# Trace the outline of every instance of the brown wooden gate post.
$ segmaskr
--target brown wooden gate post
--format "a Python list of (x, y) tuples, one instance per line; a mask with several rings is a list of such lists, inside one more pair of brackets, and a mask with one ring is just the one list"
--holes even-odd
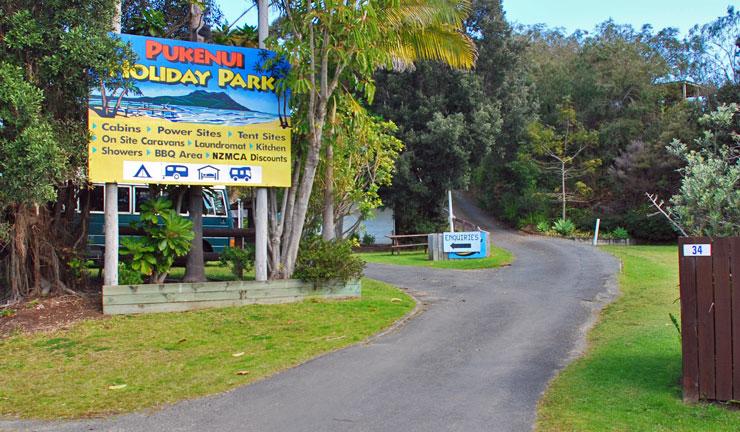
[(698, 335), (697, 314), (696, 310), (697, 300), (695, 258), (683, 256), (683, 245), (691, 242), (686, 238), (679, 238), (679, 262), (682, 342), (683, 398), (685, 402), (698, 402), (699, 396)]
[(726, 401), (733, 399), (732, 378), (733, 374), (732, 331), (732, 296), (730, 284), (730, 278), (731, 238), (719, 238), (714, 241), (712, 247), (712, 258), (713, 264), (714, 286), (715, 334), (715, 346), (716, 360), (715, 364), (716, 378), (716, 383), (715, 387), (717, 400)]
[[(695, 402), (700, 399), (707, 400), (727, 401), (740, 399), (740, 237), (732, 237), (712, 239), (704, 237), (679, 238), (679, 257), (683, 368), (683, 396), (685, 402)], [(684, 252), (685, 245), (701, 245), (710, 245), (711, 250), (692, 256), (687, 256)]]

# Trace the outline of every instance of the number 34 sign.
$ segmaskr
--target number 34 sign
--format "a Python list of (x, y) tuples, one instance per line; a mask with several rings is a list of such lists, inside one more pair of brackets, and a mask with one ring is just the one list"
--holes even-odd
[(683, 256), (711, 256), (711, 244), (683, 244)]

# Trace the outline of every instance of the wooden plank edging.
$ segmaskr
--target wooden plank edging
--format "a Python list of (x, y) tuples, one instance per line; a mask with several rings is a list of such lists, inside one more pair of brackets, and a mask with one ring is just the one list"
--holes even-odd
[(318, 287), (311, 282), (290, 279), (265, 282), (247, 281), (236, 281), (193, 283), (150, 284), (115, 286), (103, 286), (103, 314), (119, 314), (186, 311), (206, 308), (235, 306), (251, 304), (267, 304), (296, 302), (311, 298), (335, 299), (340, 298), (355, 298), (361, 296), (361, 280), (356, 280), (345, 283), (330, 282)]

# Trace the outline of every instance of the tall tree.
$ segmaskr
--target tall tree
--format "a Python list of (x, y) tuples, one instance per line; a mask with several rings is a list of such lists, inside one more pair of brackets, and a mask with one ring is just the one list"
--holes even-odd
[(393, 206), (398, 232), (431, 232), (444, 220), (443, 211), (447, 189), (467, 188), (479, 163), (494, 149), (501, 126), (499, 105), (488, 98), (484, 92), (482, 79), (475, 74), (455, 70), (430, 62), (417, 64), (416, 70), (405, 72), (379, 72), (377, 76), (379, 90), (373, 110), (399, 125), (397, 135), (406, 146), (398, 162), (392, 186), (382, 193), (384, 200)]
[(726, 14), (707, 24), (694, 26), (690, 31), (688, 41), (692, 55), (692, 72), (696, 80), (702, 83), (709, 84), (719, 87), (727, 83), (736, 85), (740, 84), (740, 10), (735, 10), (734, 6), (729, 6)]
[(595, 132), (586, 130), (576, 119), (576, 112), (567, 98), (560, 107), (558, 122), (553, 126), (547, 126), (537, 122), (533, 123), (530, 127), (530, 137), (532, 141), (534, 155), (546, 158), (542, 163), (546, 171), (557, 173), (560, 189), (555, 195), (561, 204), (561, 220), (567, 219), (567, 202), (589, 193), (589, 187), (580, 181), (574, 185), (575, 192), (570, 192), (569, 184), (573, 179), (581, 177), (601, 164), (601, 160), (595, 159), (582, 161), (578, 159), (587, 148), (592, 147), (597, 143), (598, 137)]
[[(445, 21), (438, 20), (425, 27), (409, 25), (413, 21), (412, 8), (398, 14), (397, 20), (403, 24), (397, 29), (401, 35), (398, 41), (380, 41), (381, 45), (387, 43), (386, 49), (391, 53), (394, 67), (402, 69), (412, 67), (413, 62), (424, 60), (437, 60), (453, 68), (463, 69), (470, 68), (473, 58), (473, 52), (468, 50), (469, 56), (459, 55), (467, 46), (469, 39), (460, 32), (450, 32), (449, 26), (441, 25)], [(325, 145), (325, 158), (323, 219), (322, 235), (325, 240), (330, 240), (335, 237), (336, 231), (334, 217), (335, 213), (334, 202), (335, 198), (334, 187), (334, 155), (333, 140), (327, 139)], [(426, 6), (439, 8), (438, 13), (446, 13), (439, 4), (435, 5), (428, 1)], [(331, 112), (331, 117), (335, 119), (336, 105), (335, 99), (334, 108)], [(373, 95), (369, 93), (368, 102), (372, 103)], [(455, 11), (448, 6), (444, 6), (450, 13)]]
[[(452, 61), (459, 57), (459, 63), (472, 67), (474, 49), (471, 41), (457, 36), (468, 6), (465, 0), (447, 0), (433, 1), (415, 0), (401, 4), (395, 1), (379, 0), (345, 3), (317, 3), (302, 0), (294, 1), (285, 0), (279, 4), (283, 18), (281, 33), (285, 36), (284, 43), (273, 46), (290, 59), (293, 66), (292, 89), (296, 95), (302, 95), (303, 102), (298, 102), (295, 116), (296, 138), (303, 137), (306, 142), (299, 144), (295, 182), (280, 204), (281, 221), (272, 216), (271, 230), (280, 234), (271, 236), (272, 257), (280, 259), (270, 263), (273, 277), (288, 277), (293, 272), (306, 218), (310, 198), (324, 142), (324, 131), (332, 101), (337, 91), (356, 92), (371, 101), (375, 91), (372, 74), (379, 66), (392, 67), (394, 54), (403, 53), (405, 58), (417, 59), (411, 42), (421, 34), (423, 29), (433, 29), (439, 34), (446, 34), (458, 41), (453, 49), (429, 51), (428, 55)], [(278, 209), (277, 195), (273, 194), (270, 209)]]
[[(74, 287), (77, 282), (74, 272), (65, 264), (84, 254), (87, 232), (75, 213), (78, 192), (85, 183), (85, 169), (89, 136), (86, 126), (87, 96), (97, 77), (120, 71), (120, 66), (131, 53), (119, 42), (108, 37), (116, 1), (106, 0), (85, 1), (74, 3), (52, 0), (41, 4), (29, 1), (3, 2), (0, 6), (0, 174), (0, 283), (0, 297), (16, 299), (28, 295), (50, 291), (61, 292)], [(84, 214), (85, 200), (81, 200)]]
[(203, 14), (203, 24), (200, 34), (209, 40), (211, 28), (217, 26), (222, 18), (222, 14), (215, 0), (122, 0), (122, 32), (127, 33), (183, 40), (191, 40), (190, 22), (191, 18), (191, 4), (198, 3), (201, 7)]

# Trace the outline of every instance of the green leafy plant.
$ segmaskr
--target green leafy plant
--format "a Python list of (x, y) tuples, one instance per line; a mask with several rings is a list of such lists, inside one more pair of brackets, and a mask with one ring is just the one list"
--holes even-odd
[(73, 258), (68, 261), (67, 265), (75, 279), (82, 279), (86, 274), (86, 270), (92, 268), (95, 263), (91, 260), (87, 259)]
[(553, 225), (552, 229), (560, 235), (563, 236), (568, 236), (572, 234), (575, 230), (575, 224), (571, 220), (567, 219), (558, 219)]
[(238, 248), (226, 247), (220, 255), (219, 259), (222, 266), (228, 266), (230, 265), (232, 273), (239, 279), (243, 279), (243, 275), (245, 271), (252, 271), (254, 264), (254, 250), (252, 247)]
[(550, 228), (550, 223), (547, 221), (542, 221), (538, 223), (537, 222), (536, 228), (538, 232), (542, 233), (546, 233)]
[(679, 192), (671, 198), (671, 207), (664, 211), (657, 202), (657, 198), (648, 195), (653, 203), (678, 229), (686, 234), (696, 236), (735, 236), (740, 234), (740, 159), (740, 138), (736, 118), (740, 111), (740, 106), (733, 104), (720, 106), (717, 110), (700, 118), (699, 122), (705, 129), (690, 147), (675, 138), (668, 148), (669, 152), (685, 161), (686, 165), (678, 171), (682, 174)]
[(328, 280), (338, 280), (344, 282), (361, 277), (366, 263), (358, 256), (352, 253), (352, 248), (358, 244), (351, 240), (338, 240), (326, 241), (319, 237), (312, 237), (304, 240), (301, 244), (294, 276), (305, 281), (312, 281), (315, 285)]
[(361, 241), (362, 245), (371, 245), (375, 244), (375, 240), (376, 240), (375, 236), (367, 232), (365, 232), (362, 237)]
[(521, 218), (517, 222), (517, 228), (520, 229), (531, 227), (535, 227), (543, 222), (547, 224), (547, 218), (543, 215), (539, 213), (528, 213), (527, 215)]
[(0, 318), (7, 317), (11, 317), (15, 314), (15, 310), (8, 308), (0, 310)]
[(611, 236), (613, 239), (624, 240), (629, 238), (629, 234), (627, 230), (621, 227), (616, 227), (615, 229), (610, 232)]
[(163, 283), (175, 259), (188, 253), (194, 235), (192, 231), (192, 222), (176, 213), (168, 199), (158, 198), (143, 203), (141, 209), (140, 220), (130, 223), (133, 227), (144, 231), (145, 236), (124, 238), (121, 242), (121, 255), (131, 256), (131, 268), (149, 277), (150, 283)]
[(132, 268), (131, 264), (123, 262), (120, 262), (118, 268), (118, 276), (119, 284), (124, 285), (135, 285), (144, 283), (141, 272)]

